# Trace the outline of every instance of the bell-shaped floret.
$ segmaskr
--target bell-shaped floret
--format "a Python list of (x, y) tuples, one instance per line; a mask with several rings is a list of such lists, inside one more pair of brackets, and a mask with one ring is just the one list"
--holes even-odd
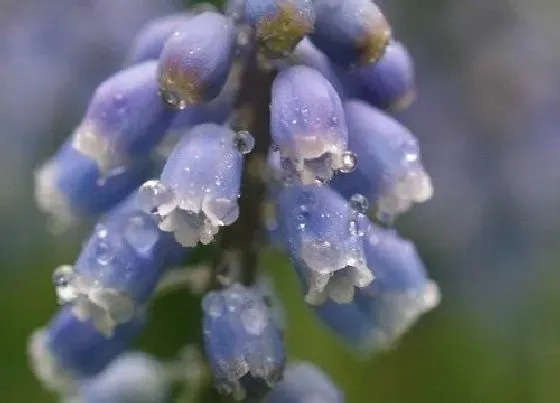
[(160, 57), (158, 75), (160, 95), (165, 102), (170, 106), (177, 109), (181, 109), (213, 99), (219, 94), (227, 79), (234, 56), (236, 44), (236, 33), (233, 20), (220, 14), (211, 12), (204, 12), (192, 18), (180, 26), (166, 42)]
[(170, 234), (160, 230), (152, 215), (142, 211), (136, 194), (134, 194), (113, 210), (97, 224), (92, 234), (85, 244), (74, 266), (63, 266), (55, 270), (53, 277), (59, 301), (73, 305), (75, 314), (83, 320), (90, 320), (99, 331), (108, 335), (112, 334), (118, 324), (127, 322), (135, 316), (138, 308), (143, 308), (169, 264), (173, 264), (172, 260), (184, 255), (185, 251), (173, 238)]
[(160, 181), (149, 181), (142, 186), (139, 192), (141, 203), (145, 211), (155, 214), (159, 220), (159, 226), (163, 231), (173, 232), (175, 239), (184, 246), (196, 246), (199, 242), (208, 245), (213, 239), (220, 227), (230, 225), (237, 220), (239, 213), (238, 199), (240, 191), (241, 173), (244, 152), (248, 151), (247, 133), (239, 134), (226, 127), (213, 124), (203, 124), (196, 127), (186, 134), (173, 150), (164, 167)]
[(129, 52), (126, 63), (130, 65), (149, 60), (158, 60), (168, 38), (185, 22), (192, 18), (192, 14), (188, 13), (177, 13), (157, 18), (147, 23), (139, 32), (136, 36)]
[(36, 330), (31, 336), (28, 346), (28, 353), (33, 371), (37, 377), (47, 388), (58, 391), (73, 389), (77, 380), (94, 376), (103, 370), (114, 358), (125, 350), (138, 334), (144, 325), (145, 319), (143, 315), (137, 315), (130, 321), (116, 327), (114, 333), (110, 336), (103, 334), (95, 327), (91, 321), (83, 320), (75, 314), (71, 306), (64, 306), (54, 317), (46, 327)]
[(323, 182), (328, 181), (336, 170), (348, 171), (353, 168), (353, 160), (347, 150), (348, 134), (341, 100), (333, 86), (320, 72), (305, 66), (294, 66), (281, 71), (274, 81), (272, 89), (271, 114), (271, 134), (273, 142), (277, 145), (282, 156), (290, 160), (301, 177), (303, 183), (313, 183), (318, 180)]
[(383, 229), (370, 224), (363, 239), (365, 255), (368, 263), (375, 275), (375, 280), (367, 287), (358, 290), (351, 304), (335, 304), (329, 301), (315, 308), (316, 314), (326, 325), (345, 341), (366, 351), (374, 351), (392, 347), (398, 340), (416, 321), (420, 316), (434, 308), (439, 302), (439, 290), (436, 284), (428, 278), (421, 260), (414, 246), (410, 241), (400, 238), (394, 230)]
[(347, 101), (344, 106), (349, 130), (349, 147), (357, 156), (357, 168), (351, 173), (338, 175), (333, 179), (332, 186), (346, 197), (356, 194), (363, 194), (368, 198), (371, 204), (377, 206), (379, 217), (384, 220), (394, 218), (397, 214), (405, 212), (410, 208), (413, 203), (421, 203), (430, 199), (433, 192), (431, 178), (426, 172), (421, 162), (418, 141), (410, 131), (391, 116), (360, 101)]
[(387, 47), (384, 54), (378, 62), (373, 62), (354, 70), (350, 73), (351, 77), (356, 81), (356, 88), (360, 88), (359, 93), (360, 97), (376, 107), (383, 109), (389, 109), (394, 110), (403, 109), (410, 105), (414, 100), (416, 95), (416, 90), (414, 72), (414, 66), (412, 58), (405, 46), (401, 43), (397, 41), (391, 41)]
[(157, 94), (157, 61), (148, 61), (130, 67), (117, 73), (102, 83), (97, 89), (90, 102), (88, 109), (84, 118), (72, 135), (72, 144), (75, 149), (96, 162), (101, 172), (109, 176), (114, 169), (118, 172), (138, 158), (145, 158), (162, 139), (174, 115), (173, 111), (166, 107)]
[(317, 47), (323, 52), (335, 63), (344, 67), (356, 65), (362, 65), (379, 60), (391, 38), (391, 29), (385, 17), (377, 5), (371, 0), (314, 0), (314, 4), (316, 17), (315, 28), (310, 37)]
[(112, 172), (108, 176), (100, 170), (95, 161), (76, 150), (67, 141), (57, 153), (37, 170), (35, 174), (35, 197), (40, 209), (49, 214), (53, 219), (55, 224), (65, 227), (78, 218), (94, 216), (105, 212), (120, 202), (148, 178), (152, 171), (153, 165), (152, 161), (147, 158), (141, 159)]
[(306, 302), (319, 306), (329, 297), (339, 303), (348, 303), (353, 300), (355, 289), (368, 286), (374, 279), (374, 275), (368, 266), (365, 258), (362, 239), (366, 217), (334, 191), (327, 186), (308, 185), (287, 187), (281, 191), (277, 201), (277, 220), (280, 231), (297, 272), (306, 289)]
[(223, 393), (230, 394), (237, 400), (261, 397), (281, 378), (285, 363), (285, 355), (282, 332), (273, 318), (259, 290), (235, 284), (225, 289), (208, 293), (203, 300), (204, 317), (203, 321), (204, 337), (204, 345), (213, 373), (216, 387)]

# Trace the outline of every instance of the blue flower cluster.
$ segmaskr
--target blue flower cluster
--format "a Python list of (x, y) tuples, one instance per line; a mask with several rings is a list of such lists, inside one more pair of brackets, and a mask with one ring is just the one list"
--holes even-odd
[[(223, 15), (208, 6), (154, 20), (139, 33), (123, 68), (98, 86), (84, 116), (58, 153), (36, 171), (37, 204), (62, 228), (83, 217), (100, 217), (74, 264), (57, 268), (52, 276), (61, 309), (49, 324), (32, 335), (28, 351), (37, 378), (70, 401), (101, 402), (168, 402), (177, 363), (165, 363), (127, 348), (146, 322), (146, 307), (171, 272), (169, 268), (186, 263), (191, 250), (199, 245), (217, 244), (202, 302), (203, 346), (216, 388), (238, 400), (261, 398), (266, 402), (344, 402), (343, 395), (319, 369), (308, 363), (286, 363), (281, 316), (270, 289), (259, 277), (256, 256), (266, 245), (261, 234), (268, 233), (269, 243), (288, 253), (301, 284), (306, 302), (324, 324), (351, 345), (369, 352), (389, 347), (424, 313), (438, 304), (438, 288), (428, 277), (413, 244), (388, 226), (402, 212), (432, 197), (431, 179), (422, 167), (418, 142), (414, 135), (391, 116), (389, 111), (409, 105), (415, 94), (412, 60), (404, 45), (392, 39), (390, 26), (380, 10), (371, 0), (230, 0)], [(247, 93), (263, 93), (269, 104), (252, 102)], [(256, 86), (260, 76), (271, 77), (268, 88)], [(265, 206), (274, 206), (274, 215), (265, 218)]]

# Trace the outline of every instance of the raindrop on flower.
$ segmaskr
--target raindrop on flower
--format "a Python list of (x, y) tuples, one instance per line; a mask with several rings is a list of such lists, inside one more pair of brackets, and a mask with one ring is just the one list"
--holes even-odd
[(141, 208), (144, 212), (153, 214), (155, 213), (166, 214), (172, 211), (176, 205), (175, 198), (173, 192), (160, 182), (155, 180), (151, 180), (146, 182), (139, 188), (137, 197)]
[(141, 253), (148, 253), (154, 246), (158, 239), (158, 233), (152, 220), (145, 216), (138, 214), (138, 215), (130, 217), (126, 226), (125, 233), (125, 238), (128, 244), (137, 251)]
[(341, 164), (340, 171), (344, 173), (349, 173), (355, 170), (356, 166), (357, 168), (358, 159), (356, 154), (350, 151), (346, 151), (342, 153), (341, 158)]
[(360, 194), (355, 194), (351, 196), (350, 201), (350, 205), (351, 209), (358, 213), (362, 214), (366, 214), (369, 209), (369, 203), (367, 199), (364, 195)]
[(66, 266), (61, 266), (54, 270), (52, 277), (52, 281), (55, 288), (56, 294), (60, 303), (66, 303), (72, 301), (77, 297), (75, 288), (70, 284), (74, 278), (74, 274), (72, 266), (64, 265)]
[(104, 239), (107, 237), (108, 233), (108, 231), (104, 224), (100, 223), (96, 225), (95, 230), (96, 236), (100, 239)]
[(167, 90), (159, 89), (159, 95), (165, 104), (172, 109), (183, 110), (187, 107), (187, 102), (179, 97), (178, 95), (171, 91)]
[(237, 149), (243, 154), (247, 154), (251, 152), (255, 145), (255, 140), (253, 136), (247, 131), (240, 131), (235, 134), (234, 140), (234, 144)]
[(252, 335), (259, 335), (263, 333), (265, 329), (268, 324), (268, 312), (266, 308), (262, 306), (250, 305), (243, 308), (240, 314), (240, 318), (244, 328), (246, 332)]
[(104, 241), (98, 243), (96, 251), (97, 262), (101, 265), (104, 266), (108, 265), (113, 259), (114, 257), (114, 250), (112, 249), (110, 244)]

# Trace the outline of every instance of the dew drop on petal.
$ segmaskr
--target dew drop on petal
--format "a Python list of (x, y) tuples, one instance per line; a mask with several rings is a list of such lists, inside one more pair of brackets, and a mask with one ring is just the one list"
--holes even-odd
[(366, 214), (369, 209), (369, 204), (368, 200), (364, 195), (360, 194), (355, 194), (351, 196), (350, 201), (350, 205), (351, 209), (357, 213), (362, 214)]
[(116, 112), (120, 115), (125, 115), (128, 111), (128, 107), (125, 96), (121, 93), (117, 93), (114, 97), (114, 105)]
[(139, 214), (129, 218), (125, 230), (125, 238), (128, 244), (138, 252), (142, 253), (146, 253), (150, 251), (158, 240), (158, 232), (154, 225), (153, 221), (148, 217)]
[(107, 265), (112, 261), (115, 256), (114, 250), (108, 242), (102, 241), (97, 244), (96, 251), (96, 259), (99, 264), (103, 266)]
[(52, 281), (55, 288), (56, 294), (58, 298), (61, 303), (65, 303), (73, 301), (77, 296), (77, 290), (71, 284), (71, 283), (75, 276), (72, 266), (66, 265), (61, 266), (54, 270), (52, 277)]
[(104, 239), (107, 237), (108, 233), (108, 231), (105, 225), (101, 223), (100, 223), (96, 225), (95, 229), (95, 233), (98, 239)]
[(169, 107), (173, 109), (180, 110), (184, 110), (187, 106), (187, 102), (174, 92), (169, 90), (159, 89), (159, 95), (165, 104)]
[(139, 189), (137, 195), (140, 207), (144, 212), (152, 214), (156, 213), (167, 214), (175, 208), (176, 204), (175, 197), (172, 191), (160, 182), (156, 180), (151, 180), (144, 183)]
[(251, 152), (255, 145), (255, 140), (253, 136), (247, 131), (240, 131), (235, 134), (234, 141), (234, 146), (239, 150), (241, 154), (247, 154)]
[(341, 158), (341, 164), (340, 171), (343, 173), (349, 173), (355, 170), (356, 166), (357, 168), (358, 159), (356, 154), (350, 151), (346, 151), (342, 153)]
[(244, 328), (247, 333), (253, 335), (258, 335), (263, 333), (265, 329), (268, 324), (268, 313), (267, 309), (263, 306), (258, 306), (248, 306), (243, 308), (240, 314), (240, 318)]

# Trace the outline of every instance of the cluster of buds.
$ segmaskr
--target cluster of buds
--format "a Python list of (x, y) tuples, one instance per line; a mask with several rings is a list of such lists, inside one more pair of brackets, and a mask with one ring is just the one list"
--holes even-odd
[[(167, 402), (178, 362), (166, 363), (127, 349), (146, 321), (146, 307), (174, 266), (187, 263), (191, 251), (199, 245), (218, 245), (202, 300), (203, 347), (217, 390), (238, 400), (262, 399), (266, 402), (344, 402), (344, 395), (319, 369), (308, 363), (286, 363), (282, 324), (270, 291), (259, 278), (257, 256), (268, 243), (287, 253), (302, 285), (304, 299), (322, 322), (350, 345), (369, 352), (392, 346), (420, 315), (438, 305), (438, 287), (428, 277), (414, 245), (388, 226), (399, 214), (432, 197), (431, 179), (422, 166), (418, 142), (412, 133), (391, 116), (391, 111), (410, 105), (415, 93), (413, 63), (405, 46), (393, 38), (389, 24), (378, 6), (370, 0), (230, 0), (222, 13), (208, 6), (154, 20), (139, 33), (122, 69), (99, 85), (81, 122), (57, 154), (36, 172), (37, 203), (61, 229), (87, 216), (99, 219), (74, 265), (57, 268), (52, 276), (61, 310), (48, 325), (32, 334), (29, 351), (34, 372), (43, 383), (72, 401), (99, 402)], [(274, 207), (272, 217), (264, 218), (265, 205)]]

